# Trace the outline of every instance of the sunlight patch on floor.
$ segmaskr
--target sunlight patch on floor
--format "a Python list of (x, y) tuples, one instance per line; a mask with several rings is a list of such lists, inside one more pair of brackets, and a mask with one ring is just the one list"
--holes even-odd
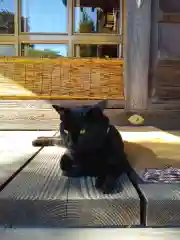
[(33, 96), (37, 95), (33, 93), (29, 90), (22, 86), (23, 85), (25, 81), (23, 79), (22, 84), (22, 85), (19, 84), (13, 80), (10, 79), (2, 75), (0, 75), (0, 96), (22, 96), (26, 95), (29, 96)]
[(179, 144), (180, 142), (180, 137), (178, 137), (169, 133), (160, 130), (158, 131), (154, 131), (150, 132), (148, 131), (132, 132), (120, 131), (121, 134), (123, 138), (123, 140), (137, 142), (145, 141), (161, 143), (167, 143), (167, 142), (171, 143), (175, 143)]

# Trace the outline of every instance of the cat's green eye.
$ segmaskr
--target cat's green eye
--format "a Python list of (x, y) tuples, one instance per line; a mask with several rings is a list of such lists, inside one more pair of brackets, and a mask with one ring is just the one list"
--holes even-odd
[(86, 132), (85, 129), (82, 129), (80, 132), (80, 134), (84, 134)]

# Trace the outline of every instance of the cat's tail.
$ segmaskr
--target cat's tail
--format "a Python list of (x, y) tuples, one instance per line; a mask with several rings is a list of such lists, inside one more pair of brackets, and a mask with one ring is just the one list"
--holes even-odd
[(61, 138), (57, 137), (38, 137), (38, 138), (32, 141), (32, 145), (35, 147), (39, 147), (52, 146), (58, 146), (65, 147), (64, 141)]

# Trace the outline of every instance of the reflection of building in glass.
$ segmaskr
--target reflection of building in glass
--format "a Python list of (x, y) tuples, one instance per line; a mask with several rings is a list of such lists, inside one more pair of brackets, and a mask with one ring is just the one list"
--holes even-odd
[(8, 33), (8, 28), (6, 26), (2, 25), (0, 25), (0, 34), (3, 33)]
[[(1, 45), (3, 47), (7, 50), (6, 42), (8, 42), (11, 50), (12, 47), (16, 50), (11, 52), (17, 55), (42, 56), (46, 57), (51, 56), (73, 56), (96, 57), (102, 57), (106, 56), (113, 57), (122, 57), (122, 42), (121, 37), (122, 23), (119, 9), (121, 9), (123, 0), (112, 0), (108, 3), (101, 0), (96, 1), (82, 0), (74, 0), (74, 7), (72, 4), (72, 0), (63, 0), (59, 1), (55, 0), (51, 0), (51, 5), (48, 0), (8, 0), (0, 2), (0, 33), (5, 39)], [(97, 39), (97, 33), (99, 34)]]
[[(120, 8), (120, 1), (118, 1), (112, 0), (111, 3), (103, 1), (90, 1), (92, 2), (85, 0), (76, 0), (75, 3), (75, 18), (80, 20), (76, 21), (75, 22), (75, 31), (77, 32), (81, 32), (81, 28), (77, 25), (82, 25), (84, 21), (84, 14), (86, 14), (86, 18), (87, 18), (94, 23), (94, 32), (101, 33), (108, 33), (106, 34), (113, 33), (119, 33), (119, 26), (120, 16), (119, 12)], [(90, 27), (87, 31), (89, 30), (89, 33), (92, 32)]]
[[(15, 19), (15, 15), (14, 13), (7, 10), (1, 10), (0, 13), (0, 33), (3, 34), (13, 34), (14, 32), (14, 27), (15, 29), (14, 23), (15, 25), (14, 17)], [(24, 29), (28, 32), (29, 32), (29, 28), (28, 19), (24, 17), (21, 17), (21, 24), (23, 31)]]
[(6, 34), (13, 34), (14, 32), (14, 13), (11, 12), (7, 10), (1, 10), (0, 13), (0, 32)]
[(66, 52), (61, 51), (63, 46), (66, 50), (66, 46), (64, 46), (56, 44), (52, 45), (53, 44), (22, 44), (21, 49), (23, 57), (24, 56), (28, 56), (37, 57), (41, 56), (42, 57), (48, 57), (63, 56), (67, 56)]
[(104, 44), (100, 45), (91, 44), (89, 45), (81, 44), (79, 45), (75, 45), (75, 51), (76, 57), (93, 57), (104, 58), (108, 57), (113, 58), (117, 58), (119, 54), (119, 49), (118, 45), (111, 45), (113, 44), (105, 45)]
[(14, 56), (15, 54), (15, 49), (13, 45), (9, 44), (0, 44), (0, 56)]

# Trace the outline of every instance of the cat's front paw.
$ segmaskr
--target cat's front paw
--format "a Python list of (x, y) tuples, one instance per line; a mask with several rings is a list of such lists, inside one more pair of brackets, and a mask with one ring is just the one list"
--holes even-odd
[(73, 166), (73, 162), (71, 158), (69, 158), (71, 157), (65, 154), (61, 157), (60, 164), (60, 166), (61, 170), (67, 172), (71, 171)]
[(97, 189), (101, 189), (105, 181), (105, 178), (103, 177), (97, 177), (95, 182), (95, 186)]
[(105, 179), (104, 183), (102, 185), (101, 189), (104, 194), (109, 194), (113, 193), (116, 186), (116, 181), (117, 179), (111, 176), (107, 176)]

